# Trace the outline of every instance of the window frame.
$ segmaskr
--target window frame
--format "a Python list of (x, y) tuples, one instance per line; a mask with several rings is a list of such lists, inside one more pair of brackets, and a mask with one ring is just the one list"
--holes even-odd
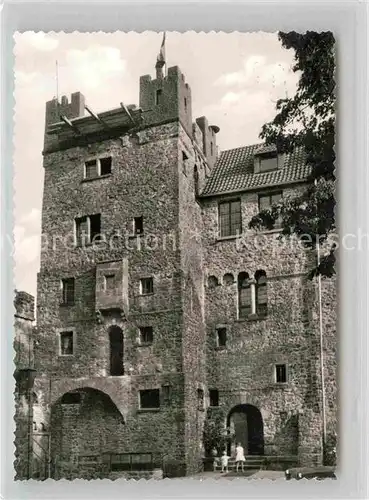
[[(139, 344), (143, 346), (152, 345), (154, 337), (153, 326), (149, 325), (144, 325), (146, 326), (140, 326), (139, 329)], [(147, 341), (148, 340), (143, 340), (143, 337), (144, 331), (149, 332), (147, 331), (151, 332), (151, 340)]]
[[(139, 236), (144, 234), (144, 218), (143, 216), (133, 217), (133, 235), (135, 236)], [(137, 222), (140, 222), (141, 230), (142, 231), (137, 231)]]
[[(64, 329), (59, 329), (57, 333), (58, 337), (58, 357), (67, 358), (74, 357), (76, 353), (76, 336), (75, 329), (73, 328), (62, 328)], [(65, 334), (72, 334), (72, 353), (70, 354), (63, 354), (62, 351), (62, 335)]]
[[(149, 389), (139, 389), (138, 394), (138, 407), (139, 411), (159, 411), (161, 408), (161, 393), (160, 388), (156, 387)], [(158, 398), (158, 406), (142, 406), (142, 397), (141, 397), (143, 392), (157, 392)]]
[[(226, 326), (217, 326), (216, 329), (216, 338), (217, 348), (222, 349), (226, 349), (227, 347), (228, 334), (228, 330)], [(225, 335), (225, 342), (221, 344), (219, 341), (220, 339), (220, 332), (223, 331), (224, 329)]]
[[(154, 277), (145, 277), (140, 279), (140, 296), (146, 296), (153, 295), (154, 293)], [(151, 291), (147, 292), (144, 292), (144, 281), (148, 281), (149, 279), (151, 282), (151, 288), (150, 286)]]
[[(102, 213), (96, 213), (94, 214), (85, 215), (74, 218), (74, 242), (76, 248), (82, 248), (85, 246), (93, 245), (101, 242), (105, 240), (103, 238), (95, 239), (94, 242), (91, 236), (91, 218), (99, 216), (100, 218), (100, 232), (95, 234), (94, 239), (98, 235), (102, 235), (101, 229), (102, 223)], [(87, 242), (78, 241), (82, 238), (78, 238), (79, 235), (78, 224), (81, 224), (82, 219), (86, 219), (87, 225)]]
[[(263, 269), (255, 273), (255, 310), (257, 315), (261, 318), (267, 317), (268, 312), (268, 282), (266, 273)], [(265, 302), (259, 303), (260, 288), (263, 288), (265, 295)], [(261, 284), (260, 282), (260, 278), (263, 278), (264, 280)]]
[[(289, 371), (288, 364), (286, 363), (277, 363), (275, 364), (274, 365), (274, 383), (278, 385), (284, 385), (289, 383)], [(283, 365), (285, 372), (285, 380), (283, 381), (279, 381), (278, 378), (278, 372), (277, 367), (282, 367)]]
[[(74, 306), (75, 304), (75, 277), (69, 277), (65, 278), (62, 278), (61, 281), (61, 305), (66, 306)], [(66, 300), (68, 296), (67, 287), (68, 286), (66, 286), (68, 282), (72, 282), (73, 284), (73, 300), (70, 301)]]
[[(113, 156), (111, 155), (101, 155), (103, 156), (92, 157), (85, 160), (83, 166), (83, 179), (84, 181), (88, 181), (96, 179), (103, 178), (110, 176), (112, 174), (113, 160)], [(94, 160), (96, 163), (96, 175), (87, 177), (87, 163), (93, 162)], [(102, 174), (101, 171), (101, 161), (106, 160), (110, 158), (110, 172)]]
[[(275, 150), (271, 152), (263, 153), (258, 155), (258, 160), (259, 166), (258, 164), (259, 169), (259, 173), (266, 173), (278, 170), (279, 166), (279, 159), (278, 154)], [(262, 169), (262, 164), (263, 160), (273, 160), (271, 159), (275, 160), (275, 167), (273, 168)]]
[[(212, 408), (217, 408), (220, 406), (219, 401), (219, 391), (220, 390), (212, 388), (214, 389), (209, 389), (209, 406)], [(215, 405), (211, 403), (214, 402), (214, 398), (212, 402), (212, 398), (211, 394), (215, 395), (213, 394), (216, 393), (216, 396), (217, 404)]]
[[(248, 273), (239, 273), (237, 277), (237, 283), (238, 305), (238, 319), (245, 319), (249, 317), (252, 313), (252, 295), (250, 277)], [(249, 300), (247, 305), (243, 304), (241, 298), (241, 290), (249, 290)], [(246, 275), (242, 281), (247, 281), (247, 286), (240, 286), (240, 275), (242, 274)], [(244, 313), (240, 313), (244, 310)]]
[[(234, 199), (225, 200), (218, 203), (218, 238), (234, 238), (239, 237), (242, 233), (242, 207), (241, 198), (232, 198)], [(236, 214), (235, 213), (239, 215), (239, 233), (232, 233), (232, 227), (236, 225), (232, 222), (232, 214)], [(227, 224), (226, 228), (229, 230), (225, 231), (222, 222), (222, 216), (228, 218)], [(239, 210), (236, 212), (232, 212), (232, 204), (237, 204), (235, 203), (239, 204)], [(223, 214), (221, 212), (221, 206), (228, 206), (228, 212)], [(225, 232), (230, 234), (222, 234)]]

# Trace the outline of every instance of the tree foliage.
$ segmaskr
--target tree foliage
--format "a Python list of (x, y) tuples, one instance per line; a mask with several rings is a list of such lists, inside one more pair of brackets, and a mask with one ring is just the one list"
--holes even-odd
[(327, 249), (326, 254), (322, 256), (316, 267), (311, 272), (311, 276), (318, 274), (328, 277), (334, 275), (334, 248), (329, 237), (335, 230), (334, 166), (335, 156), (334, 150), (335, 132), (335, 87), (334, 74), (335, 70), (334, 39), (332, 32), (308, 32), (301, 34), (294, 32), (285, 33), (279, 32), (279, 38), (285, 48), (295, 50), (295, 57), (292, 71), (300, 74), (296, 94), (292, 97), (278, 100), (276, 104), (276, 115), (273, 121), (263, 126), (260, 136), (268, 144), (275, 144), (279, 153), (289, 153), (296, 148), (303, 148), (306, 155), (306, 161), (311, 167), (310, 183), (306, 190), (297, 196), (283, 199), (270, 209), (263, 210), (251, 220), (250, 227), (255, 229), (272, 228), (278, 218), (282, 223), (282, 237), (293, 234), (298, 236), (306, 248), (315, 249), (317, 241)]

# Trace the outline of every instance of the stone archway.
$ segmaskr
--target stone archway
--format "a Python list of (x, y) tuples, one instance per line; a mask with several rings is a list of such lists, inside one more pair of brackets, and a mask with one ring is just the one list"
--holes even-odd
[(255, 406), (247, 404), (243, 404), (235, 406), (231, 409), (227, 417), (227, 427), (229, 427), (234, 435), (233, 441), (229, 446), (229, 454), (233, 452), (237, 443), (239, 443), (243, 446), (245, 455), (264, 455), (264, 428), (262, 416), (260, 410)]
[(122, 444), (124, 429), (124, 421), (120, 412), (109, 396), (103, 392), (92, 388), (85, 387), (64, 393), (51, 407), (50, 429), (51, 435), (51, 462), (53, 466), (53, 475), (54, 479), (81, 477), (87, 478), (100, 477), (103, 471), (104, 455), (108, 453), (114, 453)]

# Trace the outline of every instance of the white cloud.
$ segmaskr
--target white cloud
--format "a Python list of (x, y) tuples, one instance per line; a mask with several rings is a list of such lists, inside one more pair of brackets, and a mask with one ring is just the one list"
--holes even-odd
[(214, 85), (228, 87), (263, 86), (275, 87), (282, 86), (286, 88), (295, 87), (298, 76), (291, 71), (290, 64), (283, 62), (277, 62), (270, 64), (267, 63), (266, 57), (258, 55), (253, 55), (243, 61), (243, 66), (241, 70), (237, 72), (233, 72), (222, 75), (215, 81)]
[(85, 88), (98, 88), (103, 84), (104, 80), (121, 75), (126, 71), (126, 61), (121, 58), (120, 49), (112, 47), (95, 45), (85, 50), (70, 49), (66, 54), (66, 59), (68, 70), (71, 79), (75, 81), (79, 81), (84, 83)]
[(228, 92), (222, 97), (221, 102), (224, 103), (234, 103), (239, 101), (242, 95), (242, 93)]
[(17, 43), (16, 47), (17, 51), (21, 51), (25, 49), (30, 46), (34, 49), (45, 52), (49, 52), (55, 50), (59, 44), (58, 40), (42, 32), (25, 32), (20, 35), (17, 33), (16, 37)]
[(31, 211), (23, 215), (20, 219), (20, 224), (24, 225), (28, 228), (35, 226), (38, 228), (40, 224), (41, 220), (41, 212), (40, 210), (36, 208), (32, 208)]
[(14, 228), (15, 260), (18, 263), (27, 264), (31, 263), (36, 260), (39, 256), (40, 248), (40, 239), (38, 234), (26, 235), (26, 230), (23, 226), (17, 225)]

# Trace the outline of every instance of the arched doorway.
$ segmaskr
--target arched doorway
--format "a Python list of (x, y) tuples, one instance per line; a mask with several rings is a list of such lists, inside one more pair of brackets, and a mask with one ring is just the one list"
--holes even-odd
[(114, 325), (109, 328), (110, 355), (110, 375), (115, 376), (119, 376), (124, 375), (124, 367), (123, 363), (124, 349), (124, 342), (122, 329), (119, 327)]
[(103, 473), (104, 461), (104, 453), (113, 453), (124, 445), (125, 424), (121, 414), (111, 398), (105, 393), (99, 390), (86, 387), (64, 393), (51, 407), (51, 440), (50, 449), (51, 453), (52, 475), (55, 479), (82, 477), (88, 479), (96, 477)]
[(233, 441), (229, 446), (229, 455), (233, 450), (238, 443), (241, 443), (244, 449), (245, 455), (264, 455), (264, 433), (262, 416), (259, 409), (253, 405), (241, 404), (232, 408), (227, 417), (227, 427), (229, 427), (234, 435)]

